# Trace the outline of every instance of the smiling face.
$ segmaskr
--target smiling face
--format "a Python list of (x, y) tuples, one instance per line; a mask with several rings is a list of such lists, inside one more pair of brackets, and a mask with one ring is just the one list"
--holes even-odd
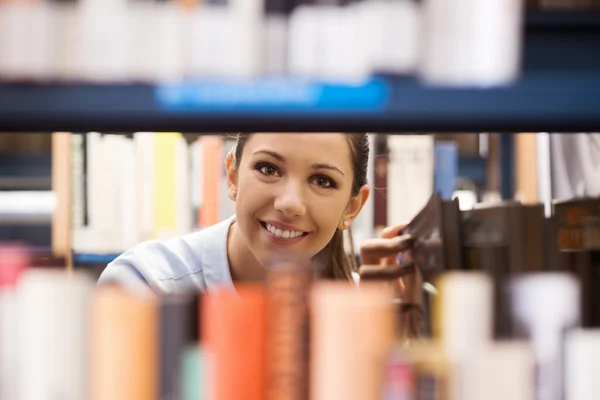
[(338, 133), (316, 134), (287, 134), (253, 134), (244, 145), (238, 168), (228, 168), (228, 181), (230, 188), (236, 192), (236, 221), (246, 244), (261, 265), (265, 266), (273, 255), (282, 253), (308, 260), (321, 251), (329, 242), (337, 229), (344, 229), (343, 220), (351, 221), (360, 210), (368, 193), (368, 187), (362, 188), (359, 196), (352, 196), (354, 174), (349, 141), (345, 134)]

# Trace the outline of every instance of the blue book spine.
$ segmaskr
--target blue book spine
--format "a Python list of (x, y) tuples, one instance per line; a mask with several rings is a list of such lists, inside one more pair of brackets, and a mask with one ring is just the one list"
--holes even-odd
[(443, 199), (451, 199), (455, 186), (458, 173), (458, 149), (456, 143), (452, 142), (437, 142), (435, 145), (435, 157), (434, 180), (434, 190), (439, 193)]

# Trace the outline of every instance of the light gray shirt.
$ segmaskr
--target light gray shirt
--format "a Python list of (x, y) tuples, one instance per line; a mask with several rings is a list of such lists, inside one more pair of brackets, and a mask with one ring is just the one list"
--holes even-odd
[(235, 215), (223, 221), (203, 230), (165, 241), (154, 240), (141, 243), (121, 255), (108, 265), (101, 275), (98, 284), (116, 283), (131, 289), (138, 290), (149, 286), (157, 292), (163, 294), (185, 292), (205, 292), (220, 287), (233, 288), (227, 253), (227, 238), (230, 227), (235, 220)]

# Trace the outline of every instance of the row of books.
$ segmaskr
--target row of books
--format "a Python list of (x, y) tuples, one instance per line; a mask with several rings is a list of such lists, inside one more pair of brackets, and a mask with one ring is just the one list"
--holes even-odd
[(600, 366), (600, 331), (581, 327), (579, 311), (580, 283), (566, 272), (539, 272), (516, 276), (503, 281), (509, 298), (508, 316), (513, 321), (510, 335), (502, 340), (494, 339), (494, 279), (487, 273), (471, 271), (445, 272), (436, 279), (433, 334), (409, 339), (402, 333), (401, 316), (407, 312), (389, 285), (362, 281), (358, 288), (351, 284), (319, 280), (314, 266), (285, 263), (270, 271), (265, 284), (238, 284), (235, 289), (216, 289), (206, 294), (155, 295), (149, 292), (131, 292), (115, 286), (97, 287), (86, 273), (30, 267), (27, 253), (17, 246), (0, 246), (0, 308), (2, 312), (0, 347), (0, 392), (4, 399), (35, 400), (61, 398), (111, 400), (189, 399), (250, 400), (295, 398), (320, 400), (409, 399), (456, 400), (503, 399), (526, 400), (540, 399), (595, 400), (600, 385), (594, 374)]
[[(426, 205), (403, 231), (416, 237), (416, 244), (412, 254), (419, 262), (425, 280), (434, 279), (441, 273), (451, 270), (467, 270), (484, 271), (494, 277), (496, 283), (495, 294), (495, 337), (500, 338), (506, 337), (512, 329), (508, 315), (506, 293), (500, 285), (503, 280), (514, 275), (537, 272), (568, 272), (575, 276), (581, 287), (580, 313), (583, 327), (600, 327), (600, 309), (598, 305), (599, 281), (597, 275), (600, 257), (600, 198), (573, 199), (553, 202), (551, 216), (545, 218), (543, 204), (524, 205), (516, 201), (502, 202), (495, 204), (479, 205), (469, 210), (460, 210), (457, 199), (452, 201), (444, 200), (434, 194)], [(432, 322), (428, 319), (427, 323), (430, 327)]]
[[(18, 0), (0, 3), (0, 76), (5, 80), (121, 82), (140, 81), (144, 82), (169, 81), (185, 78), (242, 78), (277, 75), (354, 82), (377, 73), (415, 75), (432, 84), (449, 85), (486, 85), (503, 84), (513, 81), (519, 74), (523, 4), (517, 0), (509, 2), (500, 0), (457, 2), (434, 0), (423, 3), (412, 0), (335, 0), (193, 0), (141, 1), (112, 0), (33, 1)], [(547, 5), (564, 3), (547, 1)]]
[(224, 161), (232, 143), (219, 137), (205, 137), (188, 143), (183, 135), (176, 133), (151, 133), (139, 132), (129, 136), (121, 135), (104, 135), (92, 132), (85, 134), (67, 134), (70, 145), (64, 154), (55, 154), (55, 157), (70, 157), (70, 167), (60, 179), (70, 184), (70, 198), (61, 198), (69, 203), (72, 249), (78, 253), (118, 253), (140, 242), (153, 239), (166, 239), (212, 225), (234, 214), (233, 203), (227, 198)]
[[(57, 201), (68, 209), (68, 228), (66, 232), (70, 249), (77, 253), (92, 254), (115, 254), (146, 240), (165, 239), (207, 227), (234, 214), (236, 205), (227, 196), (224, 159), (235, 142), (219, 136), (184, 136), (178, 133), (137, 132), (130, 135), (106, 135), (96, 132), (84, 133), (56, 133), (63, 136), (66, 146), (57, 146), (52, 158), (69, 161), (66, 168), (55, 168), (56, 179), (55, 190)], [(456, 143), (436, 141), (432, 135), (389, 136), (370, 134), (371, 150), (367, 178), (374, 189), (373, 194), (352, 226), (355, 250), (367, 239), (373, 237), (381, 227), (410, 220), (419, 210), (435, 189), (447, 199), (452, 197), (458, 175), (458, 151)], [(385, 154), (378, 154), (377, 140), (385, 142)], [(66, 193), (59, 191), (59, 181), (68, 189)], [(411, 192), (406, 194), (405, 187), (412, 187)]]

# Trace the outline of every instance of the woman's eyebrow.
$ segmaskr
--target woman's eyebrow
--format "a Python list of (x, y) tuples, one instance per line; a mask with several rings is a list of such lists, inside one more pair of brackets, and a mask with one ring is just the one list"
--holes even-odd
[(313, 164), (312, 167), (314, 169), (324, 169), (333, 170), (338, 172), (345, 176), (344, 172), (339, 168), (333, 165), (329, 164)]
[(258, 150), (254, 152), (253, 155), (258, 154), (266, 154), (273, 157), (274, 158), (281, 162), (285, 162), (285, 158), (281, 155), (278, 153), (268, 150)]

